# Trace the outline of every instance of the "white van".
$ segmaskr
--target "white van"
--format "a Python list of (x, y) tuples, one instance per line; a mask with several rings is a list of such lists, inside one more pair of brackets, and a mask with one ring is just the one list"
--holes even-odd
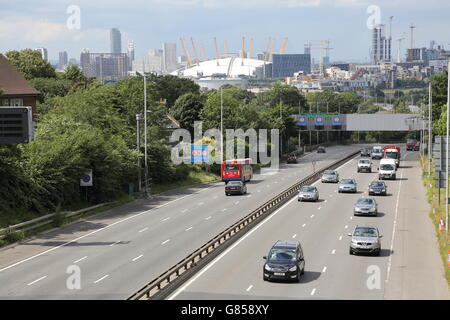
[(379, 171), (379, 178), (380, 180), (387, 179), (391, 179), (395, 180), (396, 178), (396, 163), (395, 159), (389, 159), (385, 158), (380, 160), (378, 171)]

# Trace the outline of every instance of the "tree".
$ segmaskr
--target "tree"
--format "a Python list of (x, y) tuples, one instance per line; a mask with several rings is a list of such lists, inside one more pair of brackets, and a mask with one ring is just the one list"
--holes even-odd
[(166, 99), (166, 106), (170, 109), (174, 105), (176, 100), (182, 95), (188, 93), (200, 94), (200, 87), (196, 83), (189, 79), (168, 75), (159, 76), (152, 74), (148, 76), (148, 81), (153, 83), (154, 92), (154, 96), (157, 100), (162, 99)]
[[(214, 128), (220, 129), (221, 111), (221, 91), (214, 91), (209, 94), (207, 98), (203, 109), (201, 112), (201, 119), (203, 122), (203, 130)], [(228, 91), (223, 91), (223, 129), (235, 129), (242, 128), (243, 120), (239, 111), (239, 106), (242, 104), (241, 101), (233, 97)]]
[(70, 65), (65, 71), (66, 72), (62, 73), (62, 78), (74, 82), (85, 82), (87, 81), (87, 77), (83, 74), (79, 67), (74, 65)]
[(29, 80), (35, 78), (55, 78), (56, 74), (55, 70), (50, 63), (44, 60), (39, 52), (35, 50), (30, 49), (26, 49), (21, 51), (8, 51), (5, 55), (11, 64), (15, 66), (19, 72), (23, 74), (26, 79)]
[(431, 77), (432, 99), (433, 104), (432, 109), (433, 107), (433, 122), (439, 119), (442, 113), (442, 108), (447, 102), (447, 91), (448, 73), (441, 73)]
[(280, 102), (284, 105), (293, 107), (297, 107), (296, 113), (298, 113), (298, 108), (305, 108), (307, 104), (305, 97), (301, 94), (297, 88), (289, 85), (282, 84), (278, 82), (273, 84), (271, 88), (260, 95), (258, 98), (259, 103), (268, 107), (273, 107), (280, 103)]
[(204, 106), (203, 100), (200, 95), (192, 93), (186, 93), (178, 98), (175, 103), (175, 105), (171, 108), (170, 112), (173, 117), (180, 122), (181, 127), (190, 131), (192, 136), (194, 131), (194, 121), (199, 121), (201, 112)]

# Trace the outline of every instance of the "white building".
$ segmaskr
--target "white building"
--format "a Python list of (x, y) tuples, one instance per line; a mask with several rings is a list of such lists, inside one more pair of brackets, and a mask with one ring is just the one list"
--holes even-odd
[(176, 44), (174, 43), (164, 43), (162, 44), (163, 50), (163, 70), (168, 73), (169, 73), (179, 68), (179, 66), (177, 62), (176, 51)]
[(36, 48), (35, 50), (40, 52), (42, 57), (45, 61), (48, 61), (48, 53), (46, 48), (40, 47), (42, 48)]

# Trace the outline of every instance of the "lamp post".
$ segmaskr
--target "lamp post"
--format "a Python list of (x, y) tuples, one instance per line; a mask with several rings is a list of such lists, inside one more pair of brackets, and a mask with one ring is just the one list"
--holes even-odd
[(144, 145), (145, 143), (144, 148), (145, 155), (144, 162), (145, 170), (144, 174), (145, 180), (145, 189), (146, 194), (147, 198), (149, 194), (148, 181), (148, 164), (147, 143), (147, 84), (146, 80), (145, 69), (143, 73), (144, 79)]
[(220, 114), (221, 121), (220, 127), (221, 125), (221, 158), (222, 162), (224, 161), (223, 150), (223, 141), (224, 143), (223, 136), (223, 90), (221, 86), (221, 116)]
[(428, 131), (429, 135), (428, 144), (428, 155), (429, 159), (428, 170), (428, 174), (430, 177), (431, 173), (432, 151), (432, 124), (432, 90), (431, 83), (430, 81), (429, 88), (429, 113), (428, 118), (429, 126)]
[(446, 139), (447, 137), (446, 144), (446, 232), (448, 235), (448, 222), (449, 208), (448, 209), (449, 202), (449, 198), (448, 200), (449, 192), (448, 194), (449, 188), (449, 135), (449, 126), (450, 120), (449, 122), (450, 114), (450, 56), (449, 58), (447, 72), (448, 81), (447, 86), (447, 111), (446, 132)]
[[(139, 153), (140, 151), (140, 128), (141, 114), (136, 114), (137, 132), (137, 149)], [(137, 163), (138, 169), (138, 191), (141, 192), (141, 169), (140, 160), (140, 156), (138, 155)]]

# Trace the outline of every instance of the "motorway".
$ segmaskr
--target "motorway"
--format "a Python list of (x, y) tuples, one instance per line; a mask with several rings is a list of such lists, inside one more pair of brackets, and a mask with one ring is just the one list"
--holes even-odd
[[(386, 180), (388, 187), (388, 196), (375, 196), (379, 212), (377, 217), (354, 217), (352, 207), (358, 198), (367, 194), (369, 182), (378, 179), (377, 170), (379, 161), (374, 160), (373, 173), (357, 173), (357, 157), (342, 165), (338, 170), (341, 178), (356, 178), (359, 191), (355, 194), (337, 194), (337, 184), (324, 184), (319, 181), (313, 184), (319, 188), (320, 198), (318, 202), (299, 202), (294, 198), (267, 218), (202, 269), (171, 295), (168, 299), (361, 299), (449, 299), (449, 293), (434, 237), (434, 232), (428, 217), (418, 158), (418, 152), (407, 152), (402, 146), (402, 161), (395, 181)], [(271, 282), (262, 280), (263, 258), (277, 240), (299, 240), (303, 248), (306, 266), (305, 272), (299, 283)], [(377, 226), (383, 236), (380, 256), (362, 256), (349, 255), (350, 234), (356, 225)]]
[[(248, 195), (225, 197), (223, 183), (216, 183), (183, 189), (155, 197), (150, 200), (138, 201), (40, 235), (29, 241), (0, 250), (0, 299), (124, 299), (229, 226), (271, 198), (313, 172), (312, 161), (316, 161), (316, 171), (360, 149), (361, 145), (328, 147), (325, 154), (311, 153), (300, 159), (298, 164), (282, 165), (279, 171), (264, 170), (248, 184)], [(241, 253), (245, 257), (252, 257), (251, 261), (243, 258), (242, 266), (234, 265), (228, 271), (240, 270), (239, 279), (235, 275), (230, 278), (230, 271), (215, 284), (220, 292), (219, 284), (225, 285), (225, 279), (231, 279), (230, 286), (246, 275), (260, 276), (260, 257), (277, 236), (283, 238), (290, 232), (298, 234), (299, 238), (309, 241), (302, 233), (316, 231), (316, 237), (309, 237), (310, 242), (305, 242), (305, 250), (308, 257), (308, 273), (304, 280), (311, 284), (320, 275), (317, 271), (321, 262), (325, 263), (328, 252), (317, 252), (317, 260), (313, 258), (313, 245), (318, 245), (320, 249), (329, 250), (326, 246), (332, 245), (334, 234), (348, 215), (342, 208), (350, 202), (341, 203), (337, 201), (337, 195), (332, 193), (333, 185), (323, 186), (322, 196), (329, 191), (334, 196), (319, 204), (301, 204), (315, 214), (315, 218), (306, 217), (298, 212), (300, 206), (293, 206), (296, 216), (288, 217), (293, 221), (284, 221), (292, 230), (277, 227), (261, 237), (264, 241), (246, 247), (248, 251)], [(337, 224), (324, 223), (331, 210), (334, 217), (331, 221)], [(339, 274), (339, 270), (330, 268), (327, 275)], [(297, 230), (298, 224), (306, 223), (307, 227)], [(391, 192), (397, 190), (398, 180), (393, 186)], [(79, 274), (80, 288), (74, 279)], [(339, 247), (335, 258), (342, 254)], [(389, 219), (374, 218), (381, 222)], [(392, 201), (392, 196), (385, 201)], [(321, 205), (321, 212), (316, 205)], [(345, 224), (352, 225), (350, 220)]]

